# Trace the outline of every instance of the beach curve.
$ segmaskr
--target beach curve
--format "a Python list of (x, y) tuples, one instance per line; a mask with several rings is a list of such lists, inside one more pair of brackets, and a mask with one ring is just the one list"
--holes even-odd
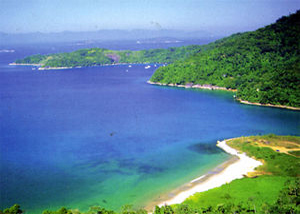
[(183, 190), (174, 196), (164, 201), (162, 201), (157, 205), (160, 206), (169, 205), (182, 203), (186, 199), (198, 192), (203, 192), (213, 188), (219, 187), (236, 179), (242, 178), (249, 173), (255, 171), (255, 168), (263, 164), (259, 161), (247, 156), (245, 153), (241, 153), (234, 149), (230, 147), (226, 144), (226, 140), (216, 142), (217, 146), (222, 149), (227, 153), (237, 158), (232, 161), (222, 170), (215, 174), (209, 175), (205, 175), (195, 179), (189, 183), (197, 183), (190, 188), (183, 188)]

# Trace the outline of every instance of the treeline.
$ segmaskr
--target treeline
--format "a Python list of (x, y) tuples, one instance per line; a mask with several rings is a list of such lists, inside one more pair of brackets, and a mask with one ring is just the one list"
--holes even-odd
[(271, 204), (266, 203), (263, 207), (261, 207), (260, 211), (257, 211), (257, 207), (251, 202), (251, 197), (248, 201), (236, 204), (232, 203), (223, 203), (218, 205), (214, 207), (210, 206), (205, 208), (195, 208), (187, 204), (182, 204), (175, 206), (170, 206), (164, 205), (166, 206), (160, 207), (156, 206), (154, 214), (202, 214), (206, 213), (208, 214), (239, 213), (262, 213), (275, 214), (282, 213), (289, 214), (300, 213), (300, 208), (299, 204), (300, 200), (300, 179), (298, 178), (296, 179), (288, 180), (285, 185), (285, 189), (282, 189), (275, 203)]
[(118, 51), (99, 48), (83, 49), (68, 53), (63, 53), (44, 55), (39, 55), (41, 54), (25, 57), (27, 58), (16, 60), (16, 63), (33, 64), (40, 64), (44, 67), (72, 67), (85, 66), (83, 67), (102, 65), (106, 64), (125, 63), (171, 63), (179, 59), (185, 59), (190, 56), (200, 51), (203, 47), (196, 45), (192, 45), (188, 46), (178, 47), (173, 48), (163, 49), (155, 49), (136, 51), (128, 51), (130, 50)]
[(253, 32), (239, 33), (212, 43), (205, 49), (182, 61), (178, 61), (165, 67), (159, 67), (150, 80), (153, 82), (180, 84), (185, 84), (189, 83), (198, 84), (210, 84), (233, 89), (237, 89), (237, 98), (240, 99), (263, 104), (276, 104), (298, 107), (300, 107), (300, 26), (300, 10), (290, 16), (280, 18), (276, 23), (257, 30)]

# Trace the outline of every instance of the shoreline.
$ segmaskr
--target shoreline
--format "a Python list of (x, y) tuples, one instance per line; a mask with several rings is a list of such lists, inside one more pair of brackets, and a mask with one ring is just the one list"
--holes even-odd
[(40, 67), (44, 65), (42, 64), (26, 63), (18, 63), (12, 62), (14, 63), (9, 63), (9, 65), (14, 66), (33, 66), (38, 67), (37, 70), (53, 70), (66, 69), (77, 68), (81, 68), (81, 66), (71, 67)]
[(242, 104), (251, 105), (253, 105), (267, 107), (279, 108), (293, 110), (299, 111), (300, 109), (300, 107), (296, 107), (281, 105), (265, 104), (258, 103), (254, 103), (247, 101), (239, 99), (235, 99), (238, 101)]
[[(41, 67), (45, 65), (44, 64), (22, 63), (18, 63), (12, 62), (14, 63), (9, 63), (9, 65), (18, 66), (34, 66), (39, 68), (36, 70), (52, 70), (69, 69), (78, 68), (89, 67), (106, 66), (110, 66), (127, 65), (154, 65), (154, 67), (158, 67), (156, 66), (161, 64), (159, 63), (121, 63), (105, 64), (89, 66), (83, 66), (65, 67)], [(165, 64), (164, 62), (163, 64)]]
[(81, 68), (79, 67), (39, 67), (38, 70), (59, 70), (68, 69), (77, 68)]
[(238, 90), (234, 89), (228, 89), (225, 87), (214, 86), (209, 84), (199, 85), (201, 84), (192, 84), (192, 83), (184, 85), (179, 85), (171, 83), (169, 84), (161, 83), (157, 82), (153, 82), (149, 80), (149, 81), (146, 82), (149, 84), (154, 85), (167, 86), (171, 87), (186, 88), (193, 88), (200, 89), (215, 90), (219, 90), (235, 92)]
[[(197, 85), (190, 84), (182, 85), (172, 84), (174, 83), (166, 84), (157, 82), (147, 81), (148, 84), (154, 85), (165, 86), (183, 88), (196, 88), (200, 89), (217, 90), (222, 90), (226, 91), (237, 92), (237, 90), (235, 89), (228, 89), (224, 87), (215, 86), (207, 84), (206, 85), (202, 85), (196, 84)], [(295, 107), (282, 105), (264, 104), (258, 103), (254, 103), (247, 101), (235, 98), (239, 103), (249, 105), (254, 105), (258, 106), (269, 107), (285, 109), (300, 111), (300, 107)]]
[(245, 153), (241, 154), (236, 150), (228, 146), (226, 143), (227, 140), (217, 141), (217, 146), (232, 156), (231, 158), (213, 170), (208, 173), (197, 178), (165, 195), (161, 196), (157, 199), (153, 201), (146, 206), (146, 209), (152, 209), (156, 205), (160, 206), (176, 204), (182, 203), (186, 199), (198, 192), (203, 192), (214, 188), (219, 187), (236, 179), (241, 179), (249, 173), (255, 171), (255, 168), (263, 164), (261, 162), (245, 155)]
[(18, 65), (25, 66), (42, 66), (42, 64), (37, 64), (31, 63), (33, 64), (27, 63), (18, 63), (12, 62), (14, 63), (9, 63), (9, 65), (16, 66), (20, 66)]

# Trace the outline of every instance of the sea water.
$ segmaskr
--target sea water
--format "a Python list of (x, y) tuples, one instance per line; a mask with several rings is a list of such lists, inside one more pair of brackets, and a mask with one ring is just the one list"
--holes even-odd
[[(150, 69), (145, 69), (145, 65), (137, 65), (109, 66), (60, 70), (38, 71), (29, 66), (8, 66), (8, 61), (17, 57), (17, 53), (2, 53), (0, 62), (0, 188), (0, 210), (18, 203), (28, 213), (40, 213), (46, 209), (57, 209), (63, 206), (70, 208), (78, 208), (83, 211), (95, 205), (118, 211), (124, 204), (133, 204), (137, 207), (143, 207), (150, 201), (179, 186), (202, 175), (228, 159), (230, 157), (215, 146), (217, 140), (241, 136), (255, 135), (272, 133), (286, 135), (299, 135), (300, 125), (300, 112), (288, 110), (245, 105), (235, 102), (232, 92), (183, 89), (150, 85), (146, 83), (156, 69), (152, 64)], [(35, 48), (34, 53), (40, 53)]]

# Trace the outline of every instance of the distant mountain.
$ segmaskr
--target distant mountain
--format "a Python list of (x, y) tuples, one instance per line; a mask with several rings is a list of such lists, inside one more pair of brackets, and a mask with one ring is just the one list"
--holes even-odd
[(194, 39), (211, 38), (212, 34), (208, 32), (204, 31), (200, 31), (190, 32), (179, 30), (169, 30), (165, 29), (157, 30), (151, 30), (138, 29), (134, 30), (104, 30), (85, 32), (70, 32), (68, 31), (56, 33), (42, 33), (38, 32), (34, 33), (14, 34), (11, 34), (0, 32), (0, 45), (9, 44), (39, 43), (56, 42), (65, 42), (86, 41), (90, 40), (99, 41), (125, 40), (144, 40), (154, 38), (167, 38), (167, 37), (179, 39)]
[(179, 43), (183, 42), (182, 40), (170, 37), (158, 37), (156, 38), (140, 39), (136, 41), (136, 43), (141, 44), (154, 44), (171, 43)]
[(300, 107), (300, 10), (296, 13), (289, 16), (280, 18), (277, 22), (252, 32), (241, 33), (230, 36), (204, 46), (202, 46), (202, 50), (194, 55), (164, 67), (157, 69), (151, 79), (152, 82), (176, 85), (211, 85), (233, 89), (237, 89), (237, 98), (242, 101), (248, 101), (252, 103), (264, 104), (281, 105)]

